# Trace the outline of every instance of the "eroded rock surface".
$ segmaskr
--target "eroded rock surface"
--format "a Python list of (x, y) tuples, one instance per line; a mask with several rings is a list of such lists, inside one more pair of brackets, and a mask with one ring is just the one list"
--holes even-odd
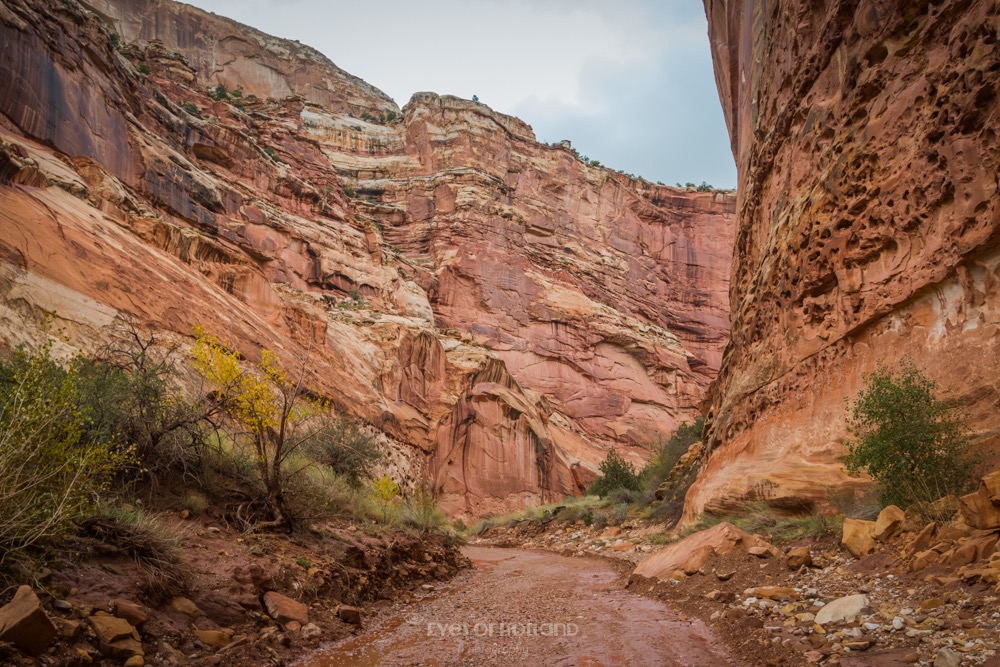
[(853, 484), (842, 472), (845, 402), (862, 388), (865, 373), (908, 356), (970, 410), (978, 446), (996, 449), (1000, 432), (997, 377), (1000, 364), (1000, 202), (998, 195), (998, 6), (990, 0), (895, 3), (876, 1), (758, 3), (747, 0), (706, 0), (717, 80), (739, 170), (738, 228), (731, 287), (733, 330), (719, 378), (711, 391), (707, 466), (687, 497), (686, 519), (706, 510), (724, 513), (758, 500), (799, 511), (828, 503), (829, 491)]
[[(184, 346), (196, 324), (234, 344), (251, 359), (267, 346), (291, 366), (309, 355), (310, 385), (385, 432), (393, 449), (393, 475), (406, 485), (427, 471), (448, 510), (488, 512), (581, 491), (611, 446), (639, 463), (648, 444), (694, 416), (719, 365), (728, 330), (727, 295), (735, 199), (726, 193), (696, 193), (660, 186), (582, 163), (570, 150), (538, 143), (528, 125), (477, 103), (420, 92), (401, 110), (379, 90), (347, 74), (307, 46), (274, 38), (194, 8), (162, 0), (94, 0), (91, 11), (44, 2), (0, 2), (0, 39), (6, 56), (0, 75), (0, 337), (9, 345), (40, 339), (40, 323), (50, 314), (76, 347), (94, 342), (118, 313), (129, 313)], [(239, 98), (214, 99), (205, 92), (219, 83), (243, 92)]]

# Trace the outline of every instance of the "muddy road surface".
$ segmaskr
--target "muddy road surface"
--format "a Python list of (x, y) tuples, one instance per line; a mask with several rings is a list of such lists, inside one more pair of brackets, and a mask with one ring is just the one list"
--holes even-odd
[(609, 564), (595, 559), (565, 557), (548, 553), (486, 547), (466, 547), (465, 552), (476, 566), (452, 581), (399, 604), (369, 624), (361, 633), (295, 662), (295, 667), (408, 667), (495, 666), (618, 667), (705, 667), (741, 665), (698, 619), (683, 619), (663, 604), (624, 590), (619, 576)]

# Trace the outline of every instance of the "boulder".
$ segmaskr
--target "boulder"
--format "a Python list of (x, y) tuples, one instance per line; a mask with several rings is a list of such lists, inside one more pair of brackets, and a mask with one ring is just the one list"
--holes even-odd
[(639, 562), (633, 573), (638, 576), (667, 580), (672, 579), (675, 571), (683, 571), (686, 565), (690, 566), (689, 559), (705, 552), (721, 556), (737, 551), (748, 554), (755, 550), (771, 555), (780, 556), (781, 552), (761, 538), (748, 534), (727, 521), (710, 528), (694, 533), (654, 554), (648, 556)]
[(905, 513), (898, 507), (894, 505), (889, 505), (880, 512), (873, 528), (873, 536), (876, 541), (883, 542), (889, 540), (899, 532), (903, 525), (905, 518)]
[(286, 624), (293, 621), (303, 626), (309, 623), (308, 607), (304, 604), (279, 593), (273, 591), (263, 594), (263, 605), (268, 615), (284, 626)]
[(845, 519), (843, 526), (842, 544), (853, 557), (860, 558), (869, 554), (875, 550), (875, 541), (874, 536), (875, 522), (857, 519)]
[(56, 637), (58, 630), (42, 608), (39, 600), (30, 586), (22, 586), (17, 589), (11, 602), (0, 608), (0, 641), (10, 643), (29, 655), (36, 656), (43, 652)]
[(786, 563), (789, 568), (793, 569), (797, 569), (804, 566), (809, 568), (812, 564), (812, 556), (809, 546), (800, 546), (791, 548), (786, 556)]
[(904, 553), (905, 557), (909, 558), (922, 551), (928, 548), (933, 540), (938, 526), (936, 522), (930, 522), (920, 531), (907, 547)]
[(1000, 505), (1000, 469), (997, 469), (986, 475), (982, 478), (981, 483), (994, 505)]
[(686, 575), (693, 575), (700, 571), (714, 551), (710, 545), (704, 545), (693, 550), (689, 555), (680, 568)]
[(822, 626), (832, 624), (852, 622), (868, 603), (868, 598), (862, 594), (856, 594), (835, 599), (824, 606), (816, 613), (815, 622)]
[(1000, 495), (997, 488), (1000, 483), (1000, 470), (996, 470), (983, 477), (979, 487), (976, 492), (963, 496), (959, 500), (959, 510), (966, 524), (974, 528), (983, 529), (993, 529), (1000, 528)]

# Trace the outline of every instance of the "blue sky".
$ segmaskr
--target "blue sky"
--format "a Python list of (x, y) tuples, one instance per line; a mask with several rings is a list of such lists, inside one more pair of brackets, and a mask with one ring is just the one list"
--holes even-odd
[(317, 48), (343, 69), (384, 90), (402, 107), (414, 92), (429, 91), (469, 98), (475, 95), (496, 110), (517, 116), (530, 123), (541, 141), (571, 140), (578, 151), (611, 167), (670, 184), (705, 181), (719, 187), (735, 187), (736, 172), (715, 85), (703, 6), (700, 0), (446, 0), (381, 0), (377, 3), (334, 0), (193, 0), (192, 5), (232, 18), (278, 36), (298, 40)]

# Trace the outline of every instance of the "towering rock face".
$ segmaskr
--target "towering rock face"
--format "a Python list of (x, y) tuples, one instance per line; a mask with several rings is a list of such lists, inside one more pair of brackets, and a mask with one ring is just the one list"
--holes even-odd
[[(97, 341), (116, 314), (129, 313), (183, 345), (197, 323), (253, 358), (266, 346), (292, 366), (306, 359), (310, 386), (387, 433), (410, 464), (410, 477), (429, 476), (447, 509), (477, 513), (581, 492), (611, 446), (640, 462), (648, 444), (694, 416), (719, 365), (728, 330), (727, 297), (735, 202), (729, 194), (678, 191), (584, 164), (570, 150), (539, 144), (527, 124), (474, 102), (419, 93), (401, 110), (377, 89), (343, 72), (312, 50), (184, 5), (158, 0), (96, 0), (89, 6), (66, 0), (0, 1), (0, 281), (0, 338), (9, 345), (38, 339), (47, 316), (80, 348)], [(217, 101), (205, 93), (220, 82), (242, 96)]]
[(777, 506), (801, 509), (828, 502), (830, 491), (852, 483), (842, 474), (845, 404), (864, 384), (864, 373), (907, 356), (970, 409), (978, 446), (995, 449), (1000, 442), (1000, 198), (998, 194), (998, 103), (1000, 10), (993, 0), (778, 2), (705, 0), (718, 84), (739, 170), (738, 229), (731, 284), (732, 333), (719, 378), (712, 390), (707, 464), (686, 498), (687, 519), (705, 510), (722, 511), (763, 499)]

